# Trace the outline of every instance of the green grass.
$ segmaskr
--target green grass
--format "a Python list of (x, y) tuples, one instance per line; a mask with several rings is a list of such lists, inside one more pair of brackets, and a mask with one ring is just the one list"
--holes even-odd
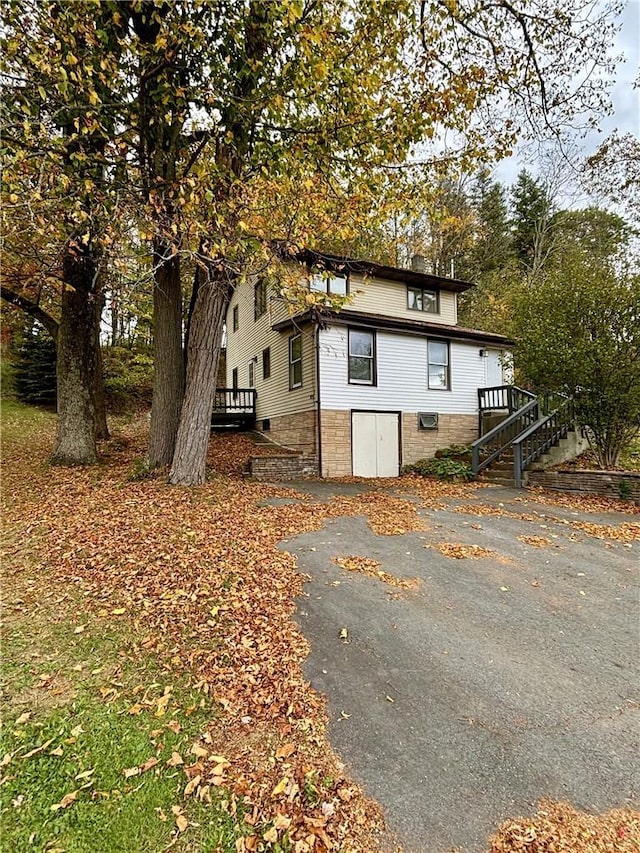
[[(138, 667), (122, 655), (123, 639), (95, 621), (78, 636), (72, 632), (78, 628), (64, 619), (45, 630), (37, 624), (21, 631), (14, 622), (3, 647), (3, 675), (5, 702), (8, 710), (0, 736), (0, 755), (4, 756), (0, 797), (4, 849), (15, 851), (64, 851), (68, 853), (130, 853), (165, 850), (177, 834), (173, 806), (181, 808), (191, 825), (179, 835), (175, 850), (233, 851), (241, 829), (220, 806), (221, 791), (209, 806), (184, 800), (183, 791), (187, 779), (181, 766), (166, 766), (174, 751), (188, 764), (196, 760), (188, 753), (213, 716), (204, 698), (173, 682), (149, 660), (138, 660)], [(143, 766), (150, 759), (158, 761), (151, 769), (130, 776), (124, 771)], [(67, 807), (60, 807), (70, 795), (74, 798)], [(170, 696), (165, 706), (161, 697)]]
[(46, 423), (52, 423), (55, 416), (52, 411), (40, 407), (27, 405), (5, 396), (0, 399), (0, 417), (2, 424), (3, 438), (17, 438), (21, 437), (24, 441), (29, 435), (34, 433), (40, 427)]
[[(148, 853), (167, 849), (207, 853), (236, 850), (235, 839), (250, 830), (240, 815), (234, 819), (222, 808), (224, 789), (211, 788), (211, 804), (183, 798), (187, 777), (182, 766), (166, 765), (174, 751), (189, 765), (196, 760), (189, 750), (217, 716), (209, 701), (141, 651), (125, 622), (112, 624), (89, 613), (77, 593), (43, 586), (34, 568), (27, 566), (12, 576), (7, 597), (1, 666), (3, 711), (3, 725), (0, 731), (0, 811), (3, 850), (54, 853)], [(180, 809), (190, 824), (179, 834), (172, 806)], [(142, 767), (150, 758), (158, 761), (150, 770), (129, 775), (124, 771)], [(225, 750), (215, 743), (209, 748), (218, 754)]]

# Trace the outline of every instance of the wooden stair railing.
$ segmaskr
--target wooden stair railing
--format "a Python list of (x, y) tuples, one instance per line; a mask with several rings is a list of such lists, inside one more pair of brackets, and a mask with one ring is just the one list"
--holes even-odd
[(554, 401), (558, 405), (546, 415), (539, 419), (512, 441), (514, 456), (514, 479), (516, 488), (521, 488), (524, 470), (533, 462), (562, 439), (567, 437), (569, 431), (575, 427), (575, 418), (573, 400), (562, 395), (557, 395)]

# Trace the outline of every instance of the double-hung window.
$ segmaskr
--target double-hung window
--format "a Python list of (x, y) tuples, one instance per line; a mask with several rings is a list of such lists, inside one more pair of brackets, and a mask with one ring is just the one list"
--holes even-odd
[(262, 350), (262, 371), (264, 380), (270, 378), (271, 372), (270, 346)]
[(450, 355), (448, 342), (428, 340), (428, 388), (434, 390), (450, 390)]
[(439, 291), (409, 286), (407, 292), (407, 305), (409, 309), (434, 314), (439, 314), (440, 310), (439, 303)]
[(329, 271), (321, 273), (315, 273), (311, 275), (310, 282), (310, 290), (315, 292), (324, 293), (329, 295), (344, 296), (348, 295), (348, 283), (346, 275)]
[(302, 336), (299, 334), (289, 338), (289, 386), (291, 390), (302, 386)]
[(349, 350), (348, 367), (348, 380), (350, 384), (371, 385), (376, 385), (376, 367), (375, 362), (376, 350), (375, 332), (349, 329), (348, 334), (348, 346)]

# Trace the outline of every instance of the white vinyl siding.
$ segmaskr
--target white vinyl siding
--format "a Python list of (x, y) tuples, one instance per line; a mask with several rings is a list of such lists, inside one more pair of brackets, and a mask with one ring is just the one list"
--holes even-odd
[(444, 290), (439, 290), (439, 313), (430, 313), (408, 308), (408, 283), (369, 278), (356, 274), (351, 274), (349, 285), (350, 294), (352, 298), (344, 308), (353, 310), (404, 319), (419, 320), (431, 323), (442, 323), (455, 326), (457, 322), (457, 294)]
[(337, 410), (367, 409), (380, 411), (435, 412), (446, 414), (472, 414), (478, 412), (477, 389), (484, 386), (484, 359), (479, 356), (480, 347), (473, 343), (451, 342), (449, 349), (451, 390), (430, 390), (428, 386), (428, 369), (427, 338), (380, 331), (376, 334), (376, 360), (377, 386), (348, 384), (348, 329), (343, 326), (332, 326), (320, 332), (320, 396), (323, 408)]

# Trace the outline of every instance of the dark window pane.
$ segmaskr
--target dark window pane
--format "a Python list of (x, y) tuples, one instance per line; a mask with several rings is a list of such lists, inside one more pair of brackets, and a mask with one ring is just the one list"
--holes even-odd
[(302, 341), (301, 336), (297, 336), (291, 340), (291, 360), (294, 361), (302, 358)]
[(373, 380), (372, 372), (373, 366), (373, 360), (369, 358), (363, 358), (350, 356), (349, 361), (349, 377), (351, 382), (359, 382), (371, 384)]
[(326, 293), (327, 291), (328, 282), (327, 277), (322, 274), (315, 274), (311, 276), (310, 285), (310, 290), (312, 291)]
[(337, 275), (332, 277), (330, 281), (330, 292), (335, 295), (346, 296), (347, 292), (347, 281), (346, 276), (341, 276)]
[(445, 366), (435, 365), (429, 365), (429, 387), (437, 389), (447, 387), (447, 374)]
[(254, 318), (256, 320), (266, 312), (267, 308), (267, 279), (263, 279), (255, 285), (254, 296)]
[(429, 360), (430, 364), (447, 364), (448, 360), (447, 354), (448, 350), (448, 345), (444, 343), (429, 341)]
[(422, 296), (422, 308), (425, 312), (432, 313), (438, 313), (438, 294), (434, 291), (423, 291)]

